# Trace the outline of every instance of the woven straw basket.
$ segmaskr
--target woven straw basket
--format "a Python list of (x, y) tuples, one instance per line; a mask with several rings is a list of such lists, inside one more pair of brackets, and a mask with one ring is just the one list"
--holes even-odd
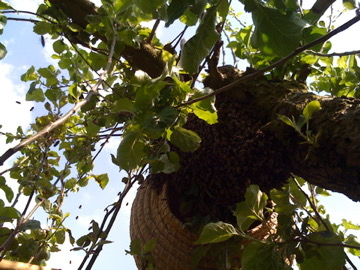
[[(146, 181), (139, 189), (133, 204), (131, 212), (130, 231), (131, 240), (140, 240), (143, 245), (153, 238), (157, 240), (155, 247), (150, 253), (155, 262), (157, 270), (185, 270), (194, 269), (191, 265), (191, 261), (192, 255), (196, 246), (192, 243), (198, 238), (197, 235), (187, 230), (171, 211), (168, 202), (168, 189), (166, 183), (162, 188), (161, 192), (154, 190)], [(271, 234), (276, 232), (276, 214), (273, 214), (267, 223), (258, 226), (247, 232), (253, 237), (259, 239), (265, 239)], [(143, 270), (148, 269), (146, 260), (140, 256), (136, 255), (135, 260), (138, 269)], [(218, 269), (207, 258), (196, 267), (196, 269)]]

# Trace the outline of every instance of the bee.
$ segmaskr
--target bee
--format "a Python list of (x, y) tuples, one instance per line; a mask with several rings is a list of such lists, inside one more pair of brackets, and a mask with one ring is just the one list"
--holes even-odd
[(45, 39), (43, 35), (41, 35), (41, 43), (42, 47), (45, 47)]

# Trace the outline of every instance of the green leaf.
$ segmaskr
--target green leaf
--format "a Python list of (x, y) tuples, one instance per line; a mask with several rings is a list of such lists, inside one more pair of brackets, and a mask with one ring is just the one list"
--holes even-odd
[(193, 243), (196, 244), (202, 245), (206, 244), (222, 242), (227, 240), (234, 236), (239, 234), (233, 226), (233, 225), (219, 221), (220, 222), (206, 224), (203, 228), (198, 239)]
[(107, 185), (109, 181), (109, 178), (107, 173), (103, 173), (105, 174), (97, 175), (93, 175), (93, 176), (95, 180), (100, 186), (104, 190)]
[(20, 215), (18, 211), (15, 208), (11, 207), (1, 207), (0, 210), (0, 222), (10, 222), (14, 219), (16, 219), (20, 217)]
[(67, 46), (62, 39), (58, 40), (53, 43), (53, 48), (56, 53), (61, 54), (67, 47)]
[(155, 238), (151, 239), (144, 244), (142, 248), (142, 252), (144, 253), (148, 253), (154, 250), (155, 247), (157, 243), (157, 239), (153, 239)]
[[(215, 100), (214, 96), (213, 98), (208, 98), (195, 103), (191, 104), (190, 108), (191, 108), (196, 116), (201, 119), (205, 121), (209, 124), (214, 124), (218, 122), (218, 117), (215, 106), (214, 107)], [(194, 98), (198, 97), (195, 94)]]
[(91, 120), (87, 122), (86, 128), (86, 132), (89, 137), (92, 137), (97, 135), (101, 127), (93, 122), (93, 120), (92, 122)]
[(160, 8), (164, 1), (162, 0), (134, 0), (133, 2), (134, 6), (138, 7), (141, 10), (145, 13), (150, 14), (151, 14), (155, 13), (158, 8)]
[(259, 187), (256, 185), (250, 185), (247, 189), (245, 195), (245, 201), (241, 202), (236, 205), (235, 215), (237, 219), (237, 223), (239, 227), (242, 231), (246, 231), (252, 223), (256, 220), (264, 220), (263, 212), (265, 207), (267, 203), (267, 195), (259, 190)]
[(293, 201), (295, 205), (297, 205), (301, 207), (305, 207), (307, 203), (307, 198), (302, 191), (298, 187), (293, 179), (290, 179), (289, 182), (289, 191), (292, 196), (291, 195), (291, 200)]
[(41, 223), (39, 221), (35, 220), (30, 220), (20, 226), (19, 230), (25, 232), (27, 230), (34, 230), (41, 229)]
[(179, 114), (179, 112), (176, 108), (169, 106), (167, 106), (160, 110), (159, 114), (158, 112), (158, 117), (161, 122), (167, 124), (165, 125), (169, 126), (173, 125), (177, 118)]
[(6, 181), (4, 177), (2, 176), (0, 176), (0, 189), (2, 189), (3, 190), (8, 201), (9, 202), (11, 202), (13, 198), (14, 194), (12, 189), (8, 186), (6, 185)]
[(172, 0), (170, 4), (167, 9), (168, 20), (167, 21), (165, 25), (167, 27), (171, 25), (175, 20), (181, 17), (189, 6), (189, 5), (194, 4), (194, 0)]
[(36, 67), (32, 66), (22, 75), (21, 76), (21, 80), (24, 81), (24, 82), (37, 80), (38, 76), (39, 75), (35, 72), (35, 68)]
[(77, 83), (72, 84), (70, 87), (69, 85), (68, 91), (70, 95), (76, 99), (78, 99), (79, 98), (81, 94), (81, 90)]
[(135, 99), (134, 108), (138, 111), (146, 112), (154, 106), (155, 99), (159, 96), (159, 94), (160, 90), (167, 84), (163, 81), (159, 81), (152, 83), (149, 78), (148, 79), (145, 75), (143, 78), (138, 78), (139, 82), (135, 82), (141, 84), (141, 85), (137, 90)]
[(351, 245), (356, 247), (358, 248), (348, 248), (348, 251), (352, 254), (356, 256), (360, 256), (360, 244), (357, 240), (357, 237), (355, 235), (351, 234), (349, 235), (348, 235), (344, 242), (346, 244)]
[(195, 132), (181, 127), (175, 127), (170, 137), (170, 141), (182, 151), (187, 152), (192, 152), (196, 150), (200, 145), (201, 139)]
[(1, 14), (0, 15), (0, 35), (4, 33), (3, 32), (5, 26), (7, 22), (7, 17)]
[(342, 219), (342, 225), (343, 225), (345, 229), (360, 230), (360, 225), (353, 224), (351, 221), (347, 221), (346, 219)]
[(115, 0), (113, 4), (114, 6), (115, 11), (119, 13), (125, 10), (130, 6), (132, 1), (128, 0)]
[[(267, 270), (291, 270), (292, 268), (285, 263), (279, 251), (276, 246), (271, 244), (259, 242), (251, 242), (250, 244), (246, 245), (243, 252), (241, 256), (241, 269), (252, 270), (260, 270), (258, 269)], [(323, 269), (322, 267), (317, 269)]]
[(116, 100), (114, 104), (111, 107), (111, 111), (114, 112), (121, 112), (125, 111), (132, 112), (133, 110), (133, 105), (131, 101), (127, 98), (121, 98), (117, 100)]
[(163, 163), (164, 164), (162, 169), (161, 172), (169, 174), (178, 171), (180, 168), (180, 159), (177, 153), (175, 152), (168, 152), (160, 157), (160, 159)]
[(212, 7), (207, 9), (206, 13), (199, 26), (197, 30), (195, 35), (186, 42), (183, 48), (181, 56), (180, 63), (181, 67), (187, 72), (191, 74), (196, 73), (202, 60), (208, 55), (211, 49), (215, 43), (219, 38), (219, 33), (215, 30), (216, 18), (216, 7)]
[(61, 244), (63, 244), (65, 241), (66, 235), (64, 230), (60, 230), (55, 233), (56, 243)]
[(357, 8), (356, 1), (354, 0), (343, 0), (343, 4), (346, 9), (348, 10), (352, 10), (356, 8)]
[(256, 48), (260, 49), (263, 53), (270, 55), (285, 56), (290, 53), (299, 46), (299, 43), (302, 37), (302, 31), (307, 23), (303, 20), (295, 13), (284, 14), (277, 10), (261, 6), (258, 6), (252, 13), (253, 20), (255, 28), (252, 38), (252, 45)]
[(303, 110), (303, 114), (307, 122), (309, 121), (313, 114), (315, 112), (321, 109), (321, 105), (319, 101), (315, 100), (308, 103)]
[(143, 159), (147, 156), (144, 152), (145, 145), (143, 135), (139, 132), (130, 132), (125, 134), (118, 148), (117, 153), (117, 161), (121, 168), (128, 171), (135, 169), (141, 166)]
[(307, 242), (302, 243), (302, 248), (304, 252), (304, 260), (300, 265), (300, 269), (305, 270), (316, 270), (320, 269), (325, 270), (336, 270), (341, 269), (345, 264), (345, 255), (344, 248), (340, 246), (327, 246), (321, 245), (321, 243), (330, 244), (341, 244), (339, 237), (335, 234), (329, 231), (322, 231), (318, 232), (315, 232), (308, 235), (308, 239), (310, 239), (318, 244), (306, 243)]
[(57, 75), (57, 71), (55, 70), (54, 66), (51, 65), (47, 67), (49, 68), (40, 68), (39, 67), (38, 72), (42, 77), (46, 78), (46, 85), (48, 86), (52, 86), (58, 83), (58, 80), (56, 76)]
[(290, 126), (294, 128), (296, 128), (296, 124), (288, 117), (287, 116), (278, 114), (277, 116), (279, 117), (281, 121)]
[(0, 2), (0, 10), (5, 10), (10, 9), (15, 10), (11, 5), (6, 2), (2, 0)]
[(225, 20), (229, 13), (230, 4), (228, 0), (220, 0), (220, 2), (217, 9), (218, 9), (218, 12), (220, 16), (223, 20)]
[(0, 60), (4, 58), (6, 56), (7, 52), (6, 48), (0, 41)]
[(65, 187), (66, 189), (70, 189), (70, 190), (74, 188), (77, 184), (77, 179), (75, 178), (71, 178), (65, 182)]
[(331, 195), (330, 192), (325, 189), (324, 189), (320, 187), (316, 187), (315, 190), (316, 194), (324, 196), (329, 196)]
[(33, 29), (35, 33), (40, 34), (38, 35), (43, 35), (49, 33), (51, 33), (52, 27), (53, 29), (53, 24), (44, 21), (40, 21), (35, 24)]
[(31, 82), (30, 88), (27, 93), (26, 96), (26, 100), (28, 101), (43, 102), (45, 101), (45, 97), (43, 92), (42, 89), (38, 88), (35, 88), (36, 84), (33, 82), (32, 84)]

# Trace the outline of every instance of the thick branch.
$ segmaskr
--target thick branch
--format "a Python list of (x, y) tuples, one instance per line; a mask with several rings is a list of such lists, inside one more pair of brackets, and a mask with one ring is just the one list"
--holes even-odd
[[(258, 82), (241, 86), (226, 94), (242, 102), (255, 104), (259, 113), (268, 124), (262, 129), (275, 135), (289, 154), (291, 171), (311, 183), (330, 190), (342, 193), (355, 201), (360, 201), (360, 138), (359, 134), (360, 128), (360, 100), (351, 98), (334, 98), (319, 96), (309, 92), (304, 85), (291, 82), (269, 82), (265, 80)], [(318, 100), (321, 104), (322, 109), (314, 113), (310, 121), (309, 130), (316, 139), (316, 143), (310, 144), (305, 142), (303, 138), (291, 127), (282, 122), (277, 115), (285, 115), (296, 120), (299, 118), (305, 105), (313, 100)]]

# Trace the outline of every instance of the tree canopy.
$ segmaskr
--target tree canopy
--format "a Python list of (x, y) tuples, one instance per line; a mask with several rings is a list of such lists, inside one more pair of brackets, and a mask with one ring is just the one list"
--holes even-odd
[[(9, 260), (45, 265), (52, 252), (60, 252), (66, 236), (77, 251), (86, 251), (80, 269), (91, 269), (105, 244), (110, 244), (108, 237), (126, 195), (135, 184), (151, 183), (155, 189), (166, 184), (174, 196), (170, 202), (173, 212), (199, 236), (194, 245), (227, 249), (234, 244), (236, 252), (241, 246), (241, 261), (239, 266), (228, 258), (212, 269), (289, 269), (296, 264), (301, 270), (324, 269), (357, 269), (349, 254), (360, 256), (360, 243), (348, 230), (359, 230), (360, 226), (344, 219), (342, 224), (334, 224), (319, 203), (318, 196), (328, 196), (328, 190), (342, 193), (354, 201), (360, 201), (360, 84), (359, 51), (331, 52), (332, 44), (330, 38), (346, 30), (360, 20), (359, 10), (354, 0), (343, 0), (342, 12), (335, 12), (331, 5), (336, 1), (318, 0), (310, 4), (295, 0), (153, 0), (102, 0), (99, 6), (87, 0), (44, 0), (35, 13), (15, 9), (4, 1), (0, 1), (0, 35), (4, 30), (9, 19), (33, 24), (34, 35), (51, 39), (56, 65), (41, 67), (31, 66), (21, 77), (22, 82), (30, 84), (25, 99), (42, 104), (45, 113), (37, 117), (28, 130), (17, 129), (16, 133), (1, 131), (7, 143), (17, 143), (0, 154), (0, 165), (15, 156), (13, 167), (3, 169), (0, 178), (0, 187), (5, 193), (5, 199), (0, 201), (0, 231), (1, 257)], [(93, 174), (94, 163), (106, 144), (115, 137), (122, 137), (117, 149), (111, 156), (114, 167), (126, 174), (117, 201), (110, 203), (102, 220), (92, 220), (90, 232), (75, 239), (65, 221), (69, 214), (61, 211), (68, 194), (75, 193), (95, 180), (105, 190), (110, 179), (107, 173)], [(255, 223), (266, 224), (272, 212), (277, 213), (277, 229), (266, 239), (255, 239), (246, 233)], [(147, 270), (156, 267), (156, 260), (149, 255), (156, 246), (156, 242), (140, 243), (133, 241), (128, 252), (147, 261)], [(45, 229), (33, 216), (39, 207), (48, 214), (51, 225)], [(162, 26), (175, 31), (173, 35), (160, 40), (157, 33)], [(20, 196), (28, 198), (25, 210), (16, 206)], [(348, 15), (349, 21), (335, 28), (337, 18)], [(19, 185), (18, 190), (12, 190), (7, 183), (15, 178)], [(7, 51), (5, 45), (0, 42), (0, 59), (5, 58)], [(251, 24), (242, 18), (251, 14)], [(251, 242), (243, 248), (241, 241), (245, 240)], [(29, 209), (30, 202), (35, 202), (35, 208)]]

